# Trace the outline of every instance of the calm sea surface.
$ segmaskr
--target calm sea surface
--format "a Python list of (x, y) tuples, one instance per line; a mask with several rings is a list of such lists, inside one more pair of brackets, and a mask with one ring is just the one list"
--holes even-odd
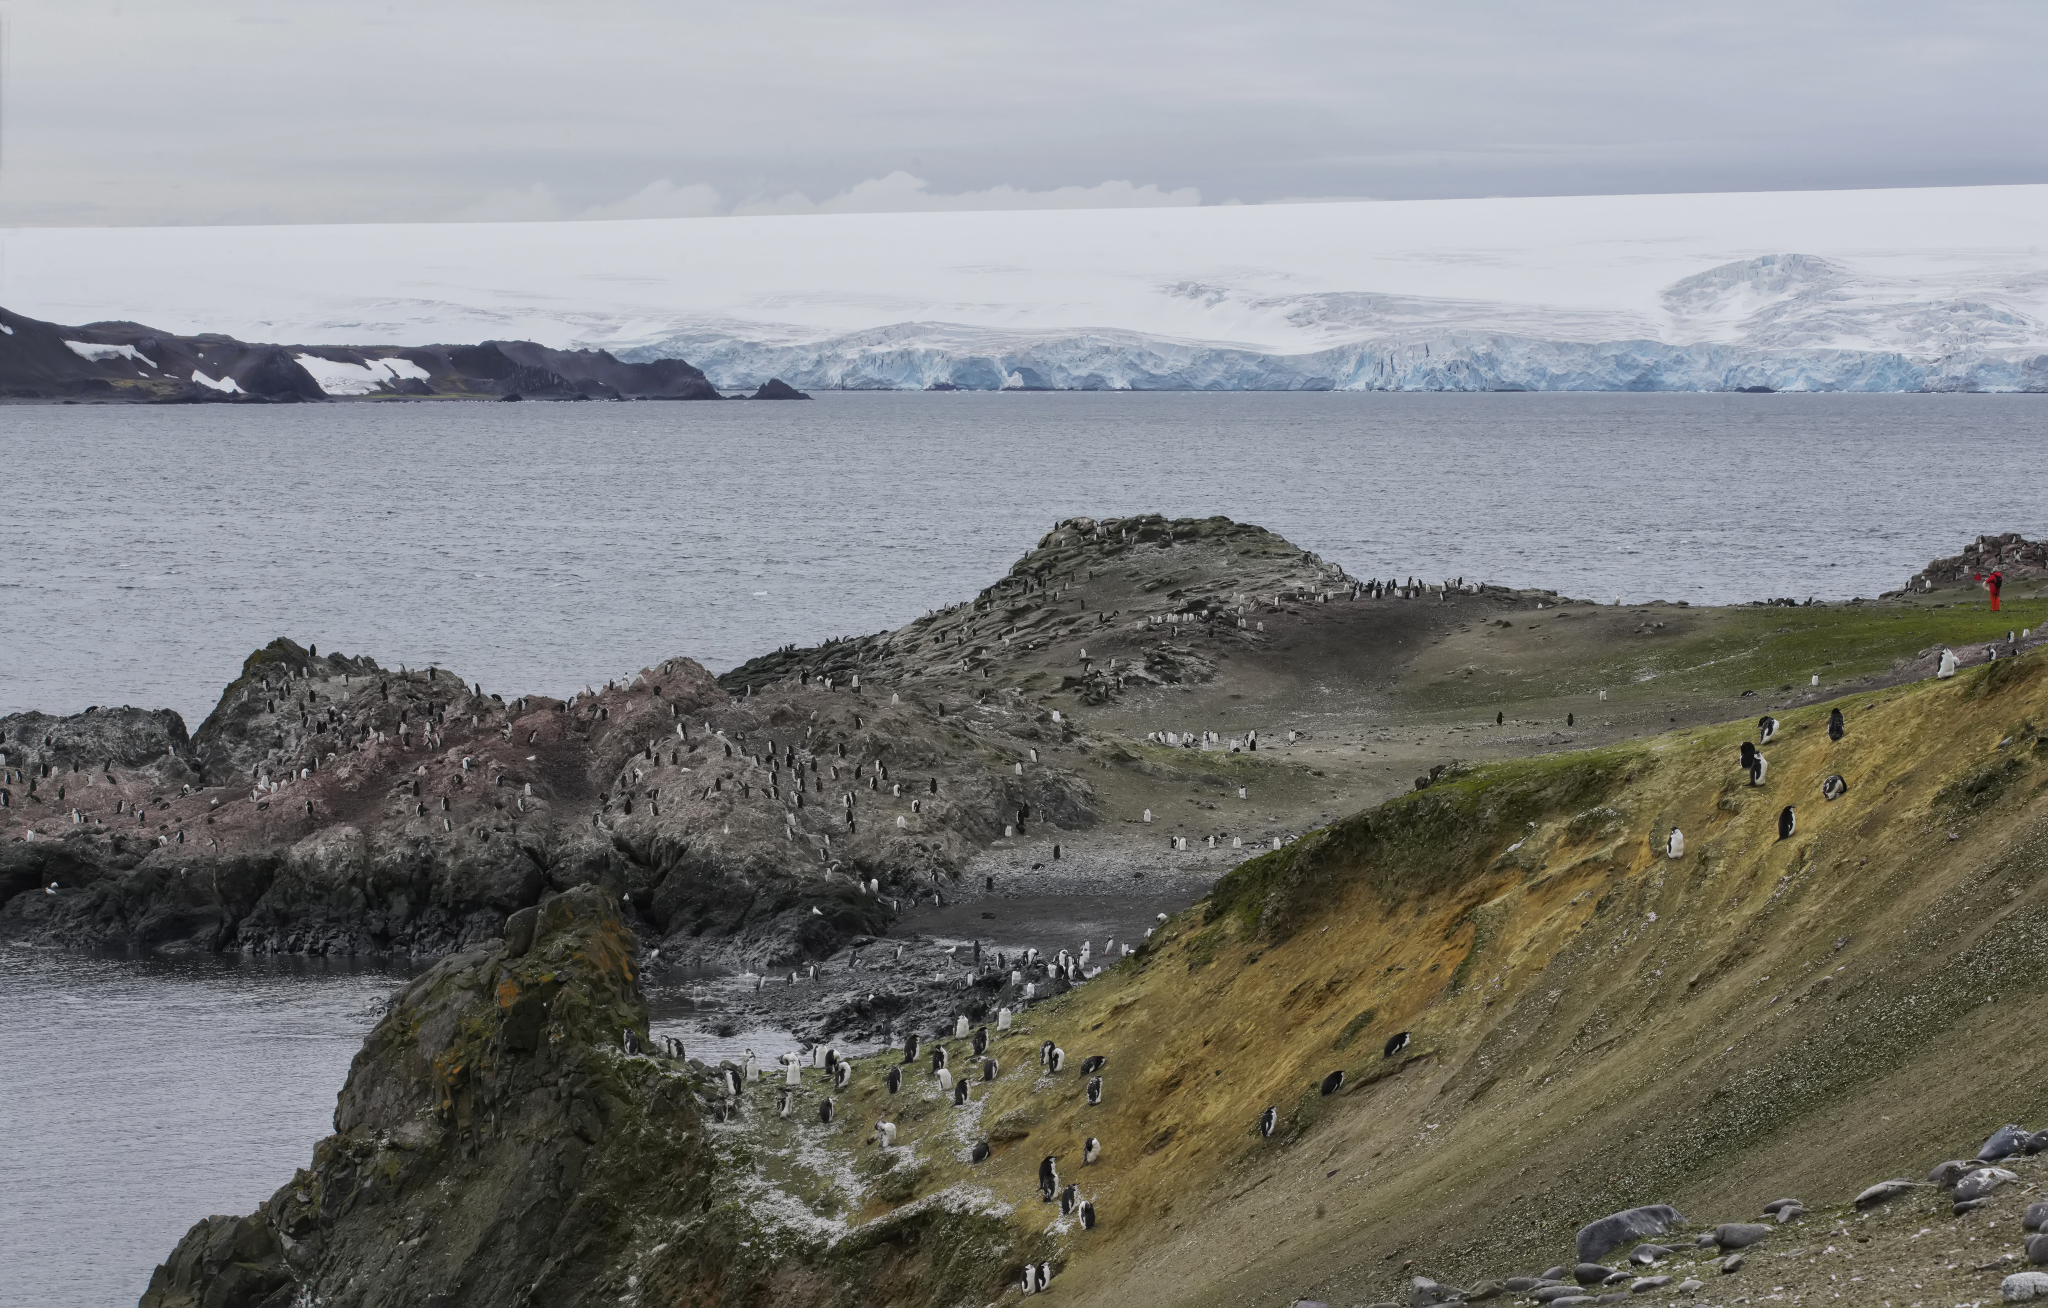
[[(1982, 531), (2048, 534), (2048, 396), (1921, 396), (1157, 394), (827, 394), (808, 404), (430, 404), (227, 408), (0, 407), (0, 712), (123, 703), (177, 708), (195, 728), (248, 653), (278, 634), (394, 664), (440, 663), (501, 692), (563, 693), (681, 653), (721, 670), (784, 642), (891, 627), (975, 592), (1065, 516), (1222, 514), (1267, 526), (1361, 575), (1459, 575), (1604, 599), (1875, 595)], [(387, 970), (236, 961), (130, 961), (0, 948), (0, 1141), (0, 1305), (73, 1308), (132, 1303), (183, 1230), (209, 1212), (247, 1213), (311, 1157), (353, 1053), (401, 975)]]
[(869, 394), (824, 394), (811, 403), (419, 404), (281, 407), (0, 407), (0, 708), (75, 712), (91, 703), (176, 707), (195, 728), (246, 655), (278, 634), (393, 664), (438, 662), (493, 690), (560, 694), (683, 653), (721, 670), (779, 644), (891, 627), (979, 590), (1063, 516), (1223, 514), (1268, 526), (1359, 575), (1460, 575), (1596, 598), (1736, 599), (1876, 594), (1981, 531), (2048, 529), (2038, 472), (2048, 437), (2048, 396), (1142, 394)]

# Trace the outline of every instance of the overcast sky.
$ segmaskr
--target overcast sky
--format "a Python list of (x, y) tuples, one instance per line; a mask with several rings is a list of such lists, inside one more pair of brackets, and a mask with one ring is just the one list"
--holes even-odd
[(1172, 203), (2048, 182), (2048, 3), (1811, 0), (1259, 3), (1036, 0), (1031, 4), (460, 0), (15, 0), (0, 6), (6, 41), (0, 127), (0, 221), (10, 225), (171, 224), (648, 216), (824, 210)]

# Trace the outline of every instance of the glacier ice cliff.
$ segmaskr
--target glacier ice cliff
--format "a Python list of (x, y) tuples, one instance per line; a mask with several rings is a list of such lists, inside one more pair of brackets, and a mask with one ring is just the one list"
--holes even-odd
[(1349, 292), (1239, 298), (1229, 287), (1184, 283), (1165, 289), (1213, 308), (1237, 299), (1246, 314), (1330, 343), (1298, 352), (1116, 329), (1024, 330), (918, 320), (829, 335), (792, 326), (723, 320), (690, 325), (617, 352), (621, 359), (687, 358), (721, 388), (752, 388), (774, 376), (808, 389), (1307, 390), (1492, 391), (2048, 391), (2048, 325), (2011, 301), (2037, 301), (2042, 278), (2022, 278), (2005, 296), (1871, 277), (1826, 259), (1792, 252), (1731, 262), (1679, 280), (1662, 292), (1660, 314), (1547, 310), (1543, 307)]

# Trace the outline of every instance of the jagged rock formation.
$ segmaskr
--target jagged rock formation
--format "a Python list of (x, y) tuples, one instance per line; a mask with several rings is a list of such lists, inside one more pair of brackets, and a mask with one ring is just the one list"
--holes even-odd
[(130, 322), (100, 322), (77, 327), (58, 326), (0, 309), (0, 398), (19, 400), (298, 402), (335, 398), (448, 397), (555, 399), (721, 399), (701, 372), (679, 358), (627, 363), (603, 351), (562, 351), (527, 342), (391, 347), (284, 346), (246, 343), (217, 333), (183, 336)]
[[(189, 743), (175, 715), (98, 712), (0, 719), (0, 934), (50, 943), (164, 949), (433, 955), (472, 946), (545, 892), (592, 881), (628, 898), (633, 927), (671, 958), (776, 966), (817, 959), (887, 927), (918, 895), (953, 894), (957, 878), (990, 852), (1090, 843), (1126, 859), (1284, 840), (1461, 759), (1561, 748), (1591, 730), (1605, 738), (1725, 717), (1739, 693), (1778, 684), (1775, 707), (1931, 673), (1938, 629), (1972, 664), (2007, 646), (2004, 619), (1985, 614), (1981, 647), (1963, 645), (1953, 610), (1802, 608), (1797, 620), (1758, 611), (1566, 605), (1551, 593), (1398, 578), (1363, 582), (1255, 525), (1145, 517), (1061, 522), (1003, 578), (970, 599), (889, 632), (776, 651), (717, 678), (681, 657), (569, 700), (493, 694), (442, 669), (401, 670), (279, 641), (252, 656)], [(1315, 742), (1288, 746), (1279, 722), (1313, 724)], [(1788, 641), (1802, 661), (1790, 678), (1772, 642)], [(1828, 687), (1806, 685), (1827, 640)], [(1660, 681), (1641, 674), (1654, 658), (1682, 671)]]
[(1905, 590), (1911, 591), (1931, 588), (1935, 585), (1965, 583), (1995, 570), (2003, 571), (2010, 580), (2048, 574), (2048, 542), (2029, 541), (2017, 533), (1980, 536), (1958, 555), (1936, 560), (1907, 580)]
[(605, 892), (585, 885), (551, 897), (508, 922), (506, 939), (444, 961), (402, 991), (356, 1058), (335, 1110), (335, 1134), (316, 1146), (312, 1163), (249, 1217), (212, 1216), (194, 1226), (152, 1278), (142, 1308), (280, 1308), (298, 1301), (353, 1306), (436, 1303), (450, 1308), (645, 1302), (843, 1303), (842, 1285), (992, 1291), (996, 1268), (972, 1257), (1000, 1249), (1000, 1227), (989, 1218), (937, 1209), (896, 1222), (872, 1239), (834, 1244), (777, 1230), (720, 1183), (720, 1143), (710, 1127), (727, 1100), (709, 1069), (664, 1056), (624, 1053), (622, 1042), (647, 1039), (631, 936)]
[(798, 390), (777, 378), (770, 378), (759, 386), (751, 398), (758, 399), (785, 400), (807, 400), (811, 398), (808, 394)]

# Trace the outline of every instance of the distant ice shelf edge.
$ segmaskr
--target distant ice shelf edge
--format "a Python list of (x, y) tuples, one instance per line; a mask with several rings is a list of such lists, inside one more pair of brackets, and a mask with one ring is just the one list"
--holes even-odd
[(1117, 331), (1015, 334), (940, 324), (902, 324), (797, 343), (747, 340), (721, 331), (686, 331), (614, 352), (625, 362), (685, 357), (721, 389), (752, 389), (773, 377), (805, 390), (1091, 390), (1531, 392), (2048, 392), (2048, 353), (2037, 348), (1961, 350), (1928, 360), (1892, 350), (1768, 349), (1732, 344), (1675, 345), (1651, 340), (1561, 341), (1506, 334), (1458, 333), (1338, 346), (1308, 353), (1280, 354)]

